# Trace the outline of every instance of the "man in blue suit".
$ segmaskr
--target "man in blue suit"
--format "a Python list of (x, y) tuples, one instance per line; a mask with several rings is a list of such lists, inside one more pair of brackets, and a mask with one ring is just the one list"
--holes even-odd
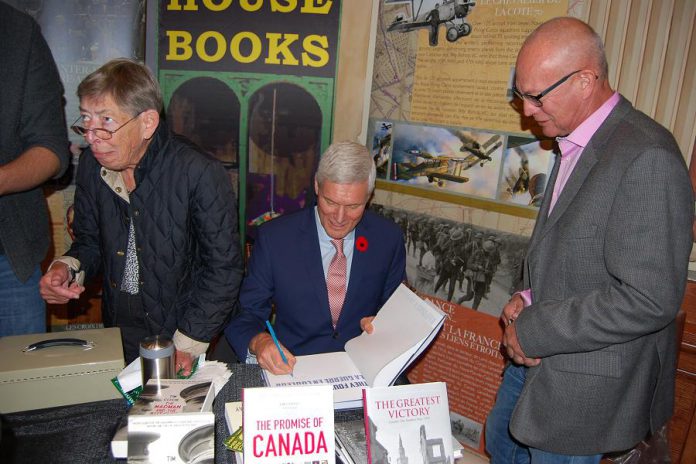
[[(241, 312), (226, 328), (225, 334), (240, 360), (255, 356), (261, 367), (275, 374), (290, 374), (295, 363), (294, 355), (304, 355), (343, 350), (346, 342), (359, 335), (405, 277), (405, 246), (402, 232), (396, 224), (365, 209), (374, 188), (375, 167), (366, 147), (352, 142), (339, 142), (331, 145), (323, 155), (316, 174), (315, 187), (318, 205), (273, 220), (260, 228), (240, 294)], [(342, 239), (347, 280), (344, 300), (339, 315), (333, 314), (330, 308), (327, 280), (336, 250), (331, 239)], [(270, 316), (273, 305), (275, 309), (275, 331), (288, 362), (284, 362), (270, 335), (265, 330), (265, 322)]]

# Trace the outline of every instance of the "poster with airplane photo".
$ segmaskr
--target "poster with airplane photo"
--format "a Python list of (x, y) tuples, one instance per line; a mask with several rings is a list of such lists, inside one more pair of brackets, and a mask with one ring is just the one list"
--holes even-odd
[(379, 179), (387, 179), (391, 150), (392, 130), (393, 124), (388, 121), (374, 121), (372, 129), (372, 145), (369, 147), (376, 167), (376, 177)]
[(459, 194), (471, 195), (494, 200), (496, 196), (503, 149), (503, 138), (500, 134), (462, 129), (406, 124), (395, 124), (393, 128), (391, 165), (388, 180), (408, 185)]
[(498, 192), (498, 199), (520, 205), (538, 208), (541, 204), (548, 179), (554, 163), (554, 155), (552, 151), (552, 142), (548, 140), (540, 141), (536, 139), (508, 136), (506, 148), (503, 154), (503, 165), (501, 179)]
[(392, 3), (403, 3), (410, 4), (410, 14), (401, 13), (394, 16), (387, 29), (389, 33), (410, 33), (427, 29), (429, 37), (429, 46), (434, 47), (439, 45), (440, 28), (445, 31), (444, 36), (448, 42), (455, 42), (471, 33), (473, 28), (467, 17), (476, 6), (476, 2), (472, 0), (412, 0), (400, 2), (385, 1), (385, 5)]

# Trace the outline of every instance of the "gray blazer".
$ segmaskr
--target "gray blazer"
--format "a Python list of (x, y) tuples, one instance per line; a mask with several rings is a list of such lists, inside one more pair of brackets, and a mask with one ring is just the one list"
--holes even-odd
[[(668, 420), (672, 414), (676, 357), (675, 318), (683, 298), (692, 239), (691, 226), (694, 215), (692, 189), (683, 157), (671, 133), (622, 99), (588, 144), (549, 217), (550, 195), (545, 196), (525, 259), (525, 286), (532, 289), (534, 303), (523, 311), (515, 324), (521, 347), (527, 356), (543, 358), (539, 366), (528, 369), (526, 382), (511, 419), (510, 433), (526, 445), (562, 454), (596, 454), (630, 448)], [(554, 167), (546, 192), (552, 192), (558, 166)]]

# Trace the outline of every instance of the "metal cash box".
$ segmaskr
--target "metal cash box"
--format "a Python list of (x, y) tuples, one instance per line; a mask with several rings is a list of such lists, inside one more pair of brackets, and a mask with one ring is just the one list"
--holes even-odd
[(122, 397), (111, 381), (124, 367), (124, 361), (120, 330), (116, 328), (97, 329), (0, 337), (0, 414), (111, 399)]

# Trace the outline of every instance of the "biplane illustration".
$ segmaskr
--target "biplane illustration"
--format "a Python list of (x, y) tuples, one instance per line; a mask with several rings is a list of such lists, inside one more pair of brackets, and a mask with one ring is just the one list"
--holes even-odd
[(434, 157), (429, 159), (424, 158), (411, 162), (393, 163), (392, 168), (392, 180), (410, 180), (419, 177), (425, 177), (431, 183), (437, 182), (438, 185), (443, 185), (442, 181), (447, 180), (459, 183), (467, 182), (470, 179), (461, 175), (462, 170), (458, 168), (458, 162), (447, 157)]
[(520, 159), (520, 165), (517, 176), (514, 183), (511, 188), (511, 193), (514, 195), (522, 193), (526, 193), (529, 189), (530, 172), (529, 171), (529, 162), (527, 154), (517, 146), (512, 149), (519, 155)]
[(377, 174), (380, 178), (384, 178), (387, 170), (387, 163), (389, 159), (389, 150), (391, 143), (392, 133), (391, 135), (392, 123), (384, 122), (381, 125), (379, 133), (374, 135), (373, 146), (374, 153), (373, 158), (377, 170)]
[(460, 151), (469, 154), (462, 160), (466, 167), (463, 169), (468, 169), (477, 164), (477, 162), (482, 168), (486, 162), (492, 161), (491, 154), (496, 150), (502, 146), (501, 136), (496, 134), (492, 136), (482, 144), (475, 139), (468, 135), (464, 131), (456, 130), (452, 130), (451, 132), (459, 138), (462, 143)]
[(450, 132), (458, 137), (462, 144), (460, 148), (461, 152), (468, 153), (464, 156), (454, 156), (447, 154), (430, 153), (414, 145), (402, 151), (404, 156), (407, 160), (392, 164), (392, 180), (408, 180), (424, 176), (430, 183), (437, 182), (440, 186), (444, 180), (460, 183), (469, 181), (468, 177), (464, 176), (463, 172), (477, 165), (483, 167), (487, 162), (492, 161), (491, 155), (502, 146), (501, 136), (496, 134), (481, 144), (475, 139), (463, 131), (451, 130)]
[(444, 0), (435, 4), (431, 9), (423, 8), (423, 0), (421, 0), (416, 9), (414, 0), (411, 0), (411, 10), (413, 14), (412, 19), (406, 19), (402, 14), (398, 15), (388, 27), (389, 32), (395, 31), (404, 33), (423, 28), (430, 28), (430, 45), (437, 45), (437, 33), (440, 25), (444, 24), (446, 28), (446, 39), (450, 42), (454, 42), (461, 38), (469, 35), (472, 30), (472, 26), (466, 19), (475, 5), (475, 1), (465, 0)]
[[(519, 204), (525, 204), (531, 206), (539, 207), (544, 196), (547, 179), (548, 161), (544, 162), (548, 155), (544, 150), (538, 151), (525, 150), (523, 146), (529, 144), (529, 140), (520, 139), (513, 137), (509, 137), (507, 142), (508, 146), (507, 160), (505, 161), (506, 171), (504, 182), (501, 186), (502, 197)], [(529, 153), (535, 153), (536, 162), (533, 166)]]

